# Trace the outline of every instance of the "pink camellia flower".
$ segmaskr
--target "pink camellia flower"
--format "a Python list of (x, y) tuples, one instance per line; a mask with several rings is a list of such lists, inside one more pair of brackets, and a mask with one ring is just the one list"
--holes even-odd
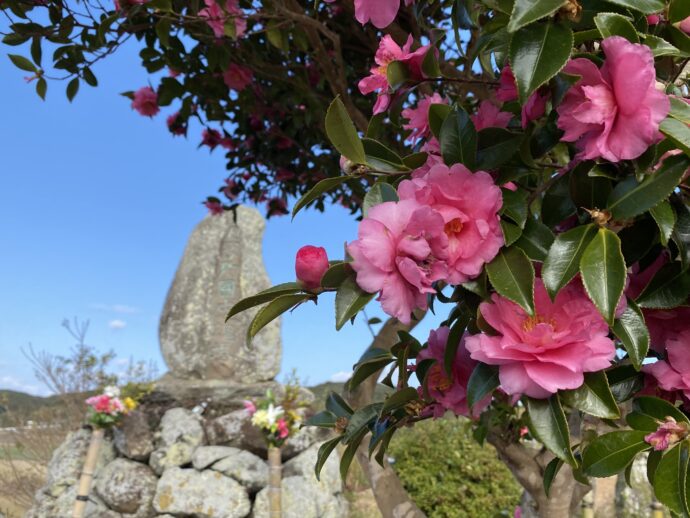
[(285, 199), (278, 197), (274, 197), (267, 200), (267, 217), (278, 216), (284, 215), (288, 214), (287, 203)]
[(102, 395), (93, 396), (89, 398), (85, 401), (87, 405), (92, 406), (93, 410), (99, 413), (110, 413), (111, 405), (111, 398), (104, 394), (100, 394)]
[(408, 108), (402, 111), (402, 116), (410, 121), (404, 125), (404, 129), (411, 130), (410, 134), (407, 138), (408, 141), (415, 142), (420, 139), (427, 137), (430, 133), (429, 120), (429, 110), (432, 104), (448, 104), (446, 100), (437, 93), (435, 93), (431, 96), (424, 96), (418, 103), (416, 108)]
[(506, 128), (513, 116), (510, 112), (503, 112), (494, 104), (488, 100), (484, 100), (480, 104), (476, 114), (470, 115), (477, 131), (490, 127)]
[(368, 77), (362, 79), (358, 85), (360, 92), (365, 95), (378, 91), (378, 97), (374, 107), (374, 114), (382, 113), (390, 106), (391, 96), (388, 91), (389, 87), (387, 76), (387, 68), (390, 63), (397, 61), (403, 62), (409, 70), (410, 78), (419, 80), (423, 78), (423, 73), (421, 69), (422, 63), (431, 46), (425, 45), (411, 53), (413, 38), (411, 34), (402, 49), (390, 35), (385, 35), (381, 40), (375, 56), (375, 61), (378, 66), (372, 68)]
[(428, 206), (441, 215), (444, 222), (444, 231), (448, 241), (447, 257), (446, 261), (448, 270), (446, 280), (451, 284), (459, 284), (477, 276), (481, 273), (483, 266), (494, 258), (504, 243), (498, 212), (502, 205), (502, 192), (488, 173), (481, 171), (472, 174), (463, 164), (455, 164), (451, 168), (442, 163), (432, 167), (425, 176), (403, 181), (397, 189), (401, 200), (416, 200), (419, 204)]
[(211, 28), (216, 38), (222, 38), (225, 34), (225, 23), (230, 18), (234, 18), (235, 28), (235, 34), (238, 38), (242, 36), (246, 30), (246, 21), (241, 16), (243, 14), (239, 6), (239, 0), (226, 0), (225, 10), (214, 0), (204, 0), (207, 7), (199, 11), (198, 15), (202, 18), (206, 20), (207, 25)]
[[(382, 29), (391, 24), (395, 19), (400, 7), (400, 0), (355, 0), (355, 18), (363, 25), (370, 21), (377, 28)], [(406, 6), (411, 5), (415, 0), (404, 0)], [(334, 0), (326, 0), (331, 2)]]
[(222, 204), (219, 200), (215, 199), (209, 199), (203, 203), (208, 210), (211, 215), (214, 216), (220, 215), (224, 213), (224, 209)]
[(219, 131), (214, 129), (205, 128), (202, 133), (202, 139), (201, 146), (208, 146), (211, 150), (215, 149), (219, 145), (220, 145), (223, 138)]
[(659, 427), (656, 431), (645, 436), (644, 441), (653, 446), (654, 451), (664, 451), (686, 438), (689, 434), (689, 430), (686, 423), (678, 423), (674, 418), (669, 416)]
[(242, 402), (246, 411), (251, 415), (252, 415), (256, 412), (257, 408), (254, 402), (248, 400), (246, 400)]
[(226, 85), (231, 89), (239, 92), (245, 89), (253, 81), (253, 71), (249, 68), (235, 63), (231, 63), (223, 74), (223, 78)]
[(688, 17), (679, 22), (678, 27), (679, 29), (687, 34), (690, 34), (690, 17)]
[(180, 135), (185, 136), (187, 133), (187, 126), (182, 123), (179, 119), (179, 112), (177, 112), (167, 117), (166, 121), (169, 131), (174, 135)]
[(443, 217), (437, 212), (410, 199), (397, 202), (386, 202), (372, 207), (359, 225), (358, 238), (346, 247), (354, 260), (351, 264), (357, 275), (357, 284), (365, 291), (372, 293), (380, 292), (379, 299), (384, 311), (404, 323), (410, 323), (412, 311), (416, 308), (427, 309), (427, 294), (435, 291), (431, 283), (445, 277), (448, 239), (444, 231)]
[(289, 435), (289, 429), (285, 420), (285, 419), (282, 418), (277, 421), (277, 425), (278, 437), (281, 439), (286, 439)]
[(581, 76), (580, 80), (569, 89), (557, 110), (559, 114), (558, 127), (565, 132), (562, 141), (577, 142), (580, 151), (578, 159), (603, 158), (612, 162), (637, 158), (645, 152), (648, 147), (660, 139), (659, 125), (669, 112), (670, 104), (668, 97), (656, 89), (656, 75), (652, 50), (645, 45), (633, 44), (618, 35), (603, 39), (602, 46), (607, 59), (600, 70), (591, 60), (583, 58), (572, 59), (564, 69), (565, 73)]
[(160, 111), (157, 94), (151, 87), (143, 87), (134, 92), (131, 106), (141, 115), (146, 116), (153, 117)]
[(225, 181), (225, 186), (223, 189), (223, 194), (231, 201), (237, 198), (238, 194), (242, 191), (242, 185), (237, 182), (231, 178), (227, 178)]
[(659, 24), (661, 20), (661, 18), (660, 14), (652, 14), (646, 16), (647, 23), (651, 26)]
[(608, 336), (610, 329), (586, 294), (578, 280), (573, 281), (561, 290), (552, 303), (540, 278), (535, 281), (535, 314), (531, 317), (518, 305), (497, 294), (492, 295), (492, 303), (481, 303), (480, 308), (482, 316), (499, 333), (494, 336), (483, 334), (467, 337), (465, 343), (473, 359), (487, 364), (499, 366), (499, 377), (503, 390), (510, 395), (524, 394), (534, 398), (548, 398), (559, 390), (580, 388), (584, 380), (583, 373), (599, 371), (608, 367), (616, 352), (614, 343)]
[[(548, 90), (544, 89), (539, 89), (530, 96), (521, 111), (521, 124), (523, 128), (526, 128), (529, 122), (538, 119), (544, 115), (547, 101), (549, 97)], [(515, 79), (510, 66), (506, 65), (501, 72), (499, 82), (499, 87), (496, 93), (496, 98), (503, 102), (518, 101), (518, 94)]]
[(301, 284), (307, 289), (312, 290), (320, 287), (321, 279), (329, 267), (329, 263), (327, 253), (325, 248), (308, 245), (299, 249), (296, 255), (295, 266), (296, 277)]
[[(467, 400), (467, 384), (477, 362), (471, 359), (469, 354), (465, 347), (463, 338), (458, 346), (449, 377), (445, 369), (444, 363), (445, 355), (450, 329), (444, 326), (430, 332), (428, 346), (419, 353), (416, 359), (416, 366), (425, 360), (432, 359), (436, 361), (428, 371), (425, 383), (428, 394), (438, 403), (433, 410), (435, 417), (441, 417), (447, 409), (458, 415), (469, 417), (470, 413)], [(491, 400), (490, 395), (473, 407), (472, 416), (476, 417), (487, 407)]]
[(667, 340), (666, 347), (667, 359), (658, 361), (652, 364), (644, 365), (643, 372), (655, 378), (658, 383), (659, 388), (667, 392), (679, 392), (686, 398), (690, 399), (690, 327), (688, 327), (686, 322), (686, 329), (680, 332)]

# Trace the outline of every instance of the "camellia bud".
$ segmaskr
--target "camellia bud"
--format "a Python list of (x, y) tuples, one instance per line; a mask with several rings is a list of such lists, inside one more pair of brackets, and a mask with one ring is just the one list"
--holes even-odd
[(328, 257), (325, 249), (321, 247), (317, 247), (308, 245), (303, 247), (297, 252), (295, 264), (295, 270), (298, 281), (302, 283), (306, 289), (312, 290), (320, 287), (321, 279), (329, 267)]
[(645, 441), (652, 446), (655, 451), (664, 451), (688, 437), (690, 431), (687, 423), (679, 423), (672, 417), (668, 416), (665, 421), (661, 423), (658, 429), (654, 432), (645, 436)]

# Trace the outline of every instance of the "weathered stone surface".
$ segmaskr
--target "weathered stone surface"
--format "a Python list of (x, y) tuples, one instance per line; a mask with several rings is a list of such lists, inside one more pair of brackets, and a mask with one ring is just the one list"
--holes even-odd
[(203, 470), (220, 460), (233, 454), (237, 450), (234, 448), (223, 446), (203, 446), (196, 449), (192, 457), (192, 463), (195, 469), (199, 470)]
[(225, 324), (225, 315), (234, 302), (271, 286), (263, 265), (261, 245), (265, 222), (260, 213), (253, 208), (238, 207), (236, 224), (232, 213), (206, 218), (193, 231), (169, 292), (161, 318), (159, 331), (162, 354), (173, 377), (185, 379), (215, 379), (244, 383), (272, 380), (280, 369), (280, 325), (277, 319), (270, 324), (255, 338), (251, 350), (244, 345), (246, 330), (256, 311), (245, 311)]
[[(77, 492), (76, 486), (72, 486), (63, 491), (57, 499), (49, 498), (37, 499), (33, 507), (26, 513), (25, 518), (66, 518), (71, 517)], [(102, 501), (96, 496), (91, 494), (87, 504), (84, 518), (123, 518), (121, 514), (108, 509)]]
[(268, 467), (266, 462), (261, 458), (249, 452), (235, 448), (227, 448), (230, 452), (228, 455), (211, 466), (211, 469), (221, 472), (225, 475), (235, 479), (252, 492), (256, 492), (268, 484)]
[(106, 504), (112, 510), (130, 515), (134, 518), (146, 518), (152, 514), (152, 501), (157, 485), (157, 478), (149, 467), (143, 464), (120, 458), (110, 463), (101, 471), (98, 481), (95, 486), (95, 492)]
[(243, 518), (249, 514), (251, 506), (246, 490), (236, 481), (216, 471), (205, 471), (199, 472), (193, 469), (170, 468), (166, 470), (159, 481), (154, 499), (154, 508), (160, 513), (201, 518)]
[[(348, 514), (348, 506), (346, 500), (341, 496), (330, 495), (327, 499), (322, 498), (314, 484), (309, 480), (300, 476), (283, 477), (281, 497), (282, 518), (346, 518)], [(264, 488), (257, 495), (252, 513), (252, 518), (269, 518), (268, 488)]]
[(125, 417), (120, 425), (113, 430), (114, 442), (115, 447), (119, 454), (133, 460), (142, 461), (146, 461), (154, 449), (153, 437), (153, 433), (149, 426), (146, 415), (140, 411), (134, 411)]
[(329, 457), (322, 469), (320, 475), (320, 480), (317, 479), (314, 472), (314, 467), (317, 461), (320, 444), (316, 444), (283, 465), (283, 474), (285, 477), (296, 476), (300, 476), (305, 478), (317, 487), (318, 493), (325, 496), (338, 494), (342, 492), (342, 481), (339, 470), (339, 456), (334, 454)]
[(211, 420), (207, 423), (206, 430), (210, 444), (231, 446), (258, 452), (267, 450), (265, 440), (258, 429), (251, 424), (249, 414), (246, 410), (243, 409), (234, 411)]
[(325, 430), (314, 427), (307, 427), (301, 429), (295, 434), (289, 440), (282, 449), (282, 457), (284, 461), (292, 458), (304, 451), (321, 439), (322, 442), (325, 437), (322, 437), (328, 433)]
[(161, 420), (160, 431), (157, 440), (157, 449), (151, 454), (149, 463), (156, 473), (160, 475), (166, 468), (186, 465), (191, 462), (193, 453), (197, 447), (204, 443), (205, 436), (201, 418), (195, 413), (189, 410), (181, 408), (174, 408), (167, 411)]

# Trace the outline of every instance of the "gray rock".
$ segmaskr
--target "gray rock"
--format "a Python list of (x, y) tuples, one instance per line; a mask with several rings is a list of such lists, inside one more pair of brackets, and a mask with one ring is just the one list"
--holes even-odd
[(125, 417), (120, 425), (113, 430), (115, 448), (121, 455), (133, 460), (142, 461), (147, 461), (154, 448), (152, 431), (149, 426), (146, 415), (142, 412), (137, 410), (132, 412)]
[(251, 506), (246, 490), (237, 482), (216, 471), (205, 471), (199, 472), (193, 469), (170, 468), (165, 471), (158, 483), (156, 494), (154, 498), (154, 507), (157, 512), (197, 518), (243, 518), (249, 514)]
[(203, 446), (196, 449), (192, 457), (192, 463), (195, 469), (199, 470), (203, 470), (220, 460), (234, 454), (237, 448), (233, 448), (224, 446)]
[[(349, 515), (347, 501), (341, 496), (328, 495), (327, 499), (320, 495), (316, 485), (304, 477), (298, 476), (290, 476), (282, 479), (281, 497), (282, 518), (345, 518)], [(269, 518), (268, 488), (264, 488), (257, 494), (251, 518)]]
[[(37, 499), (34, 505), (26, 514), (24, 518), (67, 518), (72, 516), (74, 504), (77, 492), (76, 486), (66, 488), (56, 499), (51, 498)], [(102, 501), (96, 496), (92, 494), (89, 498), (85, 512), (85, 518), (122, 518), (122, 515), (108, 509)]]
[(166, 412), (161, 421), (160, 431), (157, 441), (157, 449), (151, 454), (149, 463), (156, 473), (160, 475), (166, 468), (182, 466), (190, 463), (195, 449), (204, 443), (205, 436), (201, 418), (196, 413), (183, 408), (173, 408)]
[(282, 449), (282, 456), (283, 460), (291, 459), (300, 453), (306, 450), (320, 439), (323, 440), (322, 433), (322, 429), (314, 427), (307, 427), (301, 429), (289, 439)]
[(221, 472), (225, 475), (235, 479), (252, 492), (257, 492), (268, 484), (268, 467), (266, 462), (259, 457), (247, 451), (234, 448), (227, 448), (231, 453), (211, 466), (211, 469)]
[(157, 484), (157, 478), (149, 467), (143, 464), (120, 458), (113, 461), (103, 469), (95, 486), (95, 492), (106, 504), (111, 509), (121, 513), (125, 513), (133, 518), (146, 518), (152, 514), (152, 502)]
[(300, 476), (313, 486), (319, 508), (323, 513), (327, 509), (338, 507), (335, 496), (339, 495), (342, 491), (342, 481), (339, 470), (339, 460), (338, 455), (331, 455), (322, 468), (320, 475), (320, 480), (316, 478), (314, 471), (314, 466), (316, 465), (320, 444), (316, 444), (283, 465), (283, 477)]
[(162, 354), (173, 376), (182, 379), (222, 379), (231, 382), (250, 383), (274, 379), (279, 371), (281, 354), (280, 347), (280, 323), (276, 320), (264, 328), (254, 340), (251, 350), (245, 346), (246, 330), (258, 308), (241, 313), (225, 324), (225, 316), (229, 308), (241, 299), (269, 287), (270, 283), (263, 264), (261, 245), (265, 224), (263, 217), (255, 208), (238, 207), (236, 223), (231, 212), (204, 219), (193, 231), (167, 297), (161, 318), (159, 331)]
[(209, 421), (206, 427), (209, 443), (216, 445), (225, 445), (249, 450), (257, 452), (267, 450), (265, 440), (259, 430), (251, 424), (249, 413), (245, 409), (240, 409), (218, 417)]

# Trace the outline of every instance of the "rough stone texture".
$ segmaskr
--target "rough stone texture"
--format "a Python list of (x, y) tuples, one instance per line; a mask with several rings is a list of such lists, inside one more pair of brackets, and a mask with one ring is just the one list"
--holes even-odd
[(317, 479), (314, 472), (314, 467), (317, 461), (320, 444), (316, 444), (283, 465), (283, 476), (287, 477), (294, 476), (302, 476), (319, 488), (319, 493), (325, 496), (338, 494), (342, 492), (342, 481), (339, 470), (339, 459), (337, 455), (330, 455), (323, 467), (320, 474), (320, 480)]
[(266, 462), (261, 458), (247, 451), (234, 448), (227, 448), (232, 452), (216, 463), (210, 468), (236, 480), (252, 492), (256, 492), (268, 484), (268, 467)]
[(192, 457), (192, 463), (195, 469), (200, 470), (205, 469), (220, 460), (231, 455), (237, 450), (234, 448), (222, 446), (203, 446), (196, 449)]
[(245, 489), (238, 482), (215, 471), (205, 471), (199, 472), (193, 469), (170, 468), (166, 470), (159, 481), (154, 501), (156, 511), (173, 515), (190, 516), (197, 518), (242, 518), (248, 515), (251, 508), (251, 504)]
[[(309, 480), (300, 476), (283, 477), (281, 497), (282, 518), (343, 518), (348, 516), (348, 506), (344, 497), (331, 495), (327, 500), (322, 499), (315, 485)], [(264, 488), (257, 495), (252, 513), (252, 518), (269, 518), (268, 495), (268, 488)]]
[(151, 454), (149, 463), (156, 473), (160, 475), (166, 468), (186, 465), (192, 461), (192, 455), (196, 448), (204, 443), (205, 437), (202, 421), (198, 414), (183, 408), (174, 408), (167, 411), (161, 420), (160, 431), (157, 438), (157, 449)]
[(142, 461), (146, 462), (154, 449), (153, 434), (148, 422), (146, 415), (140, 411), (134, 411), (125, 417), (119, 427), (115, 428), (113, 432), (115, 449), (122, 455), (133, 460)]
[(240, 299), (269, 287), (270, 283), (263, 264), (261, 245), (265, 224), (264, 219), (255, 208), (238, 207), (236, 224), (232, 212), (204, 219), (193, 231), (167, 297), (161, 318), (159, 331), (162, 354), (174, 378), (187, 379), (214, 379), (228, 382), (251, 383), (273, 379), (280, 370), (280, 323), (276, 320), (264, 328), (254, 340), (251, 350), (245, 346), (246, 331), (256, 311), (245, 311), (225, 324), (225, 316), (229, 308)]
[(149, 467), (143, 464), (120, 458), (115, 460), (106, 466), (100, 473), (98, 481), (95, 486), (95, 492), (106, 504), (111, 510), (130, 515), (134, 518), (146, 518), (152, 514), (152, 501), (157, 485), (157, 478)]

